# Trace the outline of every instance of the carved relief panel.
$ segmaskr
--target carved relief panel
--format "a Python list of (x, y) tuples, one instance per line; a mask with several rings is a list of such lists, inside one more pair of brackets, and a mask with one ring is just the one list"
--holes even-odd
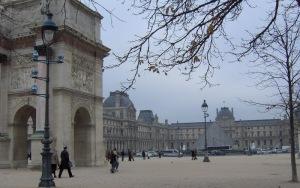
[(93, 93), (94, 83), (95, 62), (90, 59), (87, 57), (82, 55), (72, 54), (73, 59), (72, 60), (72, 71), (71, 73), (73, 81), (73, 87), (78, 90), (90, 93)]
[(10, 90), (27, 90), (31, 88), (31, 87), (35, 82), (35, 80), (31, 78), (31, 71), (34, 67), (35, 65), (31, 60), (31, 56), (29, 55), (16, 55), (12, 61), (12, 67), (10, 75)]

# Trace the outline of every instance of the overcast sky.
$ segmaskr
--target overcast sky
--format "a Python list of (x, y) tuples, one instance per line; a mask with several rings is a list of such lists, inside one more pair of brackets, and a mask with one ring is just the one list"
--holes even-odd
[[(209, 109), (208, 111), (210, 115), (209, 120), (214, 121), (216, 116), (216, 109), (225, 106), (233, 109), (236, 120), (262, 119), (280, 117), (275, 113), (262, 113), (263, 110), (240, 101), (252, 99), (261, 102), (269, 102), (269, 98), (272, 91), (265, 91), (259, 90), (253, 87), (255, 81), (251, 79), (245, 73), (250, 69), (248, 61), (241, 63), (234, 63), (220, 62), (221, 67), (220, 70), (216, 71), (213, 82), (220, 85), (210, 88), (206, 88), (202, 90), (196, 72), (193, 76), (192, 80), (186, 81), (185, 77), (179, 74), (176, 70), (167, 76), (155, 74), (147, 72), (142, 73), (140, 78), (136, 82), (135, 89), (128, 91), (131, 100), (134, 104), (137, 111), (147, 109), (151, 110), (158, 115), (160, 123), (167, 119), (171, 122), (188, 122), (203, 121), (203, 114), (201, 107), (204, 99), (206, 99)], [(130, 45), (129, 41), (134, 40), (134, 34), (144, 34), (147, 23), (140, 17), (132, 15), (130, 10), (128, 10), (128, 5), (122, 5), (120, 1), (115, 0), (113, 1), (103, 1), (102, 5), (109, 9), (113, 10), (115, 14), (125, 21), (123, 22), (113, 18), (112, 23), (108, 15), (102, 10), (99, 12), (104, 16), (101, 34), (102, 40), (105, 45), (112, 49), (112, 52), (119, 53), (124, 52)], [(109, 97), (109, 92), (121, 89), (120, 83), (129, 78), (131, 74), (130, 70), (131, 66), (129, 64), (112, 70), (105, 70), (103, 80), (103, 93), (105, 98)], [(263, 6), (256, 9), (247, 10), (243, 15), (239, 22), (228, 26), (226, 30), (238, 37), (246, 37), (244, 30), (258, 27), (257, 22), (261, 21)], [(104, 63), (111, 63), (116, 61), (112, 55), (104, 59)], [(218, 59), (213, 61), (222, 61)], [(224, 61), (230, 61), (229, 58)], [(221, 43), (220, 48), (223, 47)]]

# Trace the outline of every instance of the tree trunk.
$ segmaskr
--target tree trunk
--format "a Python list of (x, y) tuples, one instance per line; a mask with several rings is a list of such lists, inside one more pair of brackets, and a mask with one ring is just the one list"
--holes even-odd
[(288, 74), (288, 78), (289, 84), (288, 82), (289, 88), (288, 87), (289, 93), (289, 102), (288, 106), (290, 115), (289, 117), (290, 131), (290, 136), (291, 154), (291, 158), (292, 176), (292, 182), (298, 182), (297, 169), (296, 165), (295, 152), (295, 142), (294, 117), (294, 111), (293, 98), (293, 94), (292, 87), (290, 67), (288, 62), (287, 60)]
[[(292, 180), (290, 181), (294, 182), (298, 182), (297, 169), (296, 165), (295, 152), (295, 145), (294, 128), (294, 123), (293, 114), (291, 114), (290, 117), (290, 133), (291, 155), (291, 159), (292, 175)], [(293, 113), (293, 109), (290, 109), (290, 113)]]

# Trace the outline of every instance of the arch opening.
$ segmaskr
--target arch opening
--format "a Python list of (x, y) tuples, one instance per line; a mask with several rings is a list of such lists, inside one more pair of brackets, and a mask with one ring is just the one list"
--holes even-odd
[(75, 164), (78, 166), (91, 166), (92, 159), (91, 158), (91, 136), (92, 129), (91, 124), (91, 120), (89, 112), (84, 108), (80, 108), (76, 111), (74, 119), (74, 156)]
[(35, 132), (36, 128), (36, 109), (33, 107), (28, 105), (24, 105), (26, 106), (21, 107), (16, 113), (14, 117), (13, 127), (12, 145), (13, 151), (12, 155), (13, 165), (16, 167), (26, 167), (31, 160), (31, 143), (30, 136)]

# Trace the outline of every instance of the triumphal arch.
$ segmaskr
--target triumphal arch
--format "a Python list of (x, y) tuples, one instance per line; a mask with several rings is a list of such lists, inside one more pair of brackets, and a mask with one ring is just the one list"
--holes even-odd
[[(53, 14), (53, 20), (59, 27), (50, 50), (52, 60), (64, 55), (64, 62), (60, 64), (50, 64), (50, 97), (49, 110), (50, 134), (53, 142), (50, 146), (60, 152), (64, 146), (68, 146), (71, 160), (77, 165), (96, 166), (104, 163), (102, 103), (102, 72), (103, 58), (108, 55), (109, 49), (103, 45), (100, 36), (100, 29), (102, 16), (77, 0), (52, 0), (50, 4), (50, 10)], [(45, 92), (45, 83), (41, 80), (31, 79), (31, 72), (35, 68), (41, 77), (45, 72), (45, 64), (32, 61), (32, 53), (35, 47), (38, 51), (40, 59), (46, 58), (40, 33), (41, 26), (46, 17), (44, 0), (2, 0), (0, 4), (0, 120), (0, 167), (32, 167), (41, 165), (41, 156), (45, 114), (45, 98), (33, 95), (30, 91), (32, 85), (37, 84), (39, 93)]]

